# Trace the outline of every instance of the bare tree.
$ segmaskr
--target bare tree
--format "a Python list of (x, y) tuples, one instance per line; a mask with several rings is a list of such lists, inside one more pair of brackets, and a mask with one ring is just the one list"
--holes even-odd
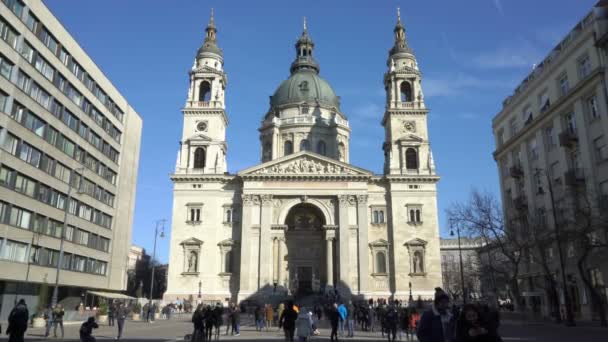
[(500, 203), (491, 192), (483, 192), (473, 189), (467, 203), (453, 203), (447, 211), (450, 222), (458, 225), (471, 236), (480, 238), (487, 243), (484, 249), (492, 262), (485, 264), (485, 268), (500, 275), (501, 278), (507, 279), (510, 294), (518, 311), (524, 307), (518, 281), (523, 252), (527, 247), (525, 236), (515, 225), (504, 225), (503, 213)]

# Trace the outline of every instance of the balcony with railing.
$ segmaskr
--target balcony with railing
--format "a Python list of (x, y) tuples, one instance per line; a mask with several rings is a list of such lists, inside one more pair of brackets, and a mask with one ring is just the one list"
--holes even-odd
[(584, 171), (582, 168), (573, 168), (569, 170), (564, 174), (564, 178), (566, 185), (571, 186), (581, 186), (585, 184), (585, 180)]
[(329, 126), (333, 124), (349, 127), (348, 121), (343, 119), (336, 116), (332, 119), (327, 118), (305, 115), (303, 116), (299, 116), (287, 118), (283, 118), (273, 117), (271, 122), (276, 125), (285, 125), (308, 124), (323, 124)]
[(187, 107), (198, 108), (221, 108), (221, 102), (219, 101), (187, 101), (186, 105)]
[(578, 141), (578, 137), (575, 132), (574, 132), (570, 130), (565, 130), (559, 134), (559, 140), (560, 146), (565, 147), (571, 147), (575, 145)]
[(422, 103), (421, 101), (412, 101), (410, 102), (397, 102), (397, 107), (399, 108), (414, 109), (418, 109), (423, 108)]

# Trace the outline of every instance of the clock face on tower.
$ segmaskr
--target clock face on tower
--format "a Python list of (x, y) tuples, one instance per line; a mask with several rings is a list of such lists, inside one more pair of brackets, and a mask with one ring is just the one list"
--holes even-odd
[(207, 129), (207, 122), (205, 121), (202, 121), (198, 122), (196, 127), (198, 131), (206, 131)]

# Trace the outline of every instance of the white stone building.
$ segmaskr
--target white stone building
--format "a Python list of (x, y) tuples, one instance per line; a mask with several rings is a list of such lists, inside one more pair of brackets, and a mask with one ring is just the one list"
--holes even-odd
[(205, 42), (198, 52), (190, 74), (188, 97), (183, 111), (184, 119), (183, 134), (175, 172), (171, 177), (174, 184), (174, 198), (169, 277), (165, 300), (198, 296), (199, 288), (203, 300), (239, 300), (272, 293), (315, 293), (336, 288), (344, 295), (408, 299), (410, 281), (414, 296), (429, 297), (441, 282), (436, 187), (439, 178), (436, 174), (427, 131), (427, 109), (422, 95), (421, 76), (415, 56), (405, 41), (405, 30), (399, 19), (394, 30), (395, 43), (390, 51), (384, 81), (386, 92), (386, 112), (377, 116), (386, 131), (383, 147), (385, 157), (384, 174), (378, 175), (349, 164), (350, 129), (347, 117), (340, 109), (340, 100), (331, 87), (319, 74), (319, 67), (314, 57), (314, 44), (305, 27), (296, 44), (296, 57), (290, 68), (290, 77), (281, 83), (270, 100), (270, 106), (259, 127), (261, 147), (261, 163), (234, 174), (227, 173), (225, 132), (229, 121), (225, 105), (225, 90), (228, 85), (221, 51), (216, 44), (216, 28), (212, 17), (206, 31)]

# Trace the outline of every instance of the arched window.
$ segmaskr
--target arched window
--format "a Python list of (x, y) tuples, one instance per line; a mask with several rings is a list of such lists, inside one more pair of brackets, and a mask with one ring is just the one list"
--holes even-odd
[(376, 273), (387, 273), (386, 270), (386, 256), (384, 252), (377, 252), (376, 255)]
[(409, 170), (413, 170), (418, 169), (418, 154), (415, 148), (408, 148), (406, 151), (406, 168)]
[(205, 81), (200, 83), (199, 88), (199, 101), (205, 102), (209, 102), (211, 98), (211, 87), (209, 83)]
[(401, 83), (400, 90), (400, 96), (401, 102), (411, 102), (412, 100), (412, 91), (411, 86), (409, 82), (405, 81)]
[(379, 223), (384, 223), (384, 213), (383, 211), (379, 211)]
[(373, 222), (375, 223), (379, 223), (379, 214), (377, 210), (374, 210), (373, 213)]
[(192, 166), (196, 169), (201, 169), (205, 168), (206, 160), (206, 152), (204, 148), (200, 147), (195, 150), (194, 157), (194, 166)]
[(421, 222), (421, 213), (420, 209), (417, 209), (416, 212), (416, 222)]
[(317, 153), (322, 155), (326, 155), (326, 145), (324, 141), (322, 140), (317, 143)]
[(415, 210), (411, 209), (409, 212), (409, 222), (415, 222)]
[(285, 141), (284, 144), (284, 156), (289, 155), (293, 153), (293, 143), (290, 141)]
[(268, 142), (264, 144), (263, 148), (263, 152), (262, 161), (265, 162), (271, 160), (272, 152), (272, 147), (271, 143)]
[(227, 251), (225, 255), (224, 262), (224, 272), (227, 273), (232, 273), (232, 251)]
[(191, 251), (188, 257), (188, 263), (187, 272), (197, 272), (198, 270), (198, 253), (195, 251)]
[(303, 139), (300, 143), (300, 151), (310, 151), (310, 144), (309, 140), (305, 139)]
[(339, 161), (345, 161), (345, 146), (341, 141), (338, 146), (338, 157)]
[(422, 251), (419, 250), (414, 252), (413, 257), (412, 263), (413, 273), (418, 274), (424, 273), (424, 259)]

